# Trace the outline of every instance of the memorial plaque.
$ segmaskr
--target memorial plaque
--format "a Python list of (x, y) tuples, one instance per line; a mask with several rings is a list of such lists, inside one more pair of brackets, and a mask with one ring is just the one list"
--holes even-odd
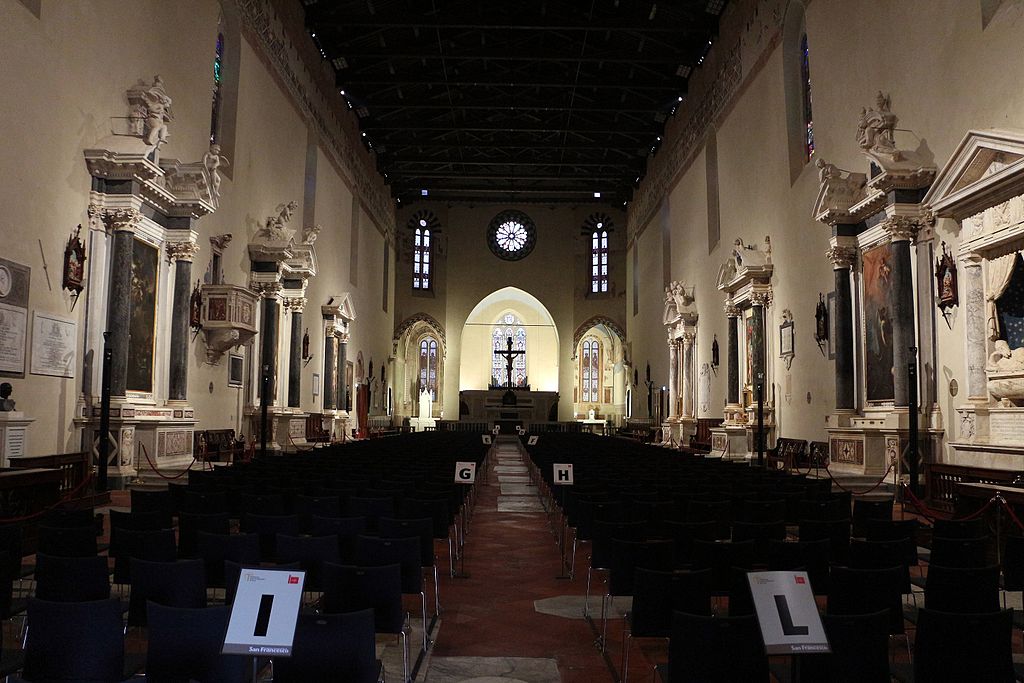
[(0, 376), (10, 376), (23, 377), (25, 373), (28, 307), (31, 268), (26, 266), (0, 257)]
[(75, 320), (36, 310), (33, 315), (32, 354), (30, 371), (32, 374), (71, 378), (75, 377), (76, 353), (76, 325)]

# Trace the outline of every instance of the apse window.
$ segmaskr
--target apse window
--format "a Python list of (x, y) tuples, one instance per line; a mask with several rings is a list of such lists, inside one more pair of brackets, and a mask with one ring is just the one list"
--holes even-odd
[(536, 238), (535, 227), (532, 220), (522, 211), (508, 210), (500, 213), (492, 219), (488, 229), (488, 243), (492, 253), (505, 260), (518, 260), (523, 258), (531, 252), (535, 244)]
[[(608, 232), (602, 229), (594, 231), (591, 235), (591, 293), (608, 292)], [(597, 223), (598, 227), (603, 227), (601, 223)]]
[(415, 213), (408, 221), (407, 227), (412, 234), (412, 251), (413, 261), (412, 284), (413, 290), (426, 292), (431, 290), (433, 282), (434, 243), (440, 230), (440, 223), (436, 216), (429, 210), (422, 210)]

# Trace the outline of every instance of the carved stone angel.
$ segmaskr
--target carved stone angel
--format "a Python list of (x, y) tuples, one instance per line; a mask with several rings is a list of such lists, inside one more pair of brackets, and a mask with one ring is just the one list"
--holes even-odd
[(319, 224), (316, 224), (310, 227), (303, 228), (302, 235), (302, 243), (304, 244), (313, 245), (317, 239), (323, 227)]
[(277, 209), (278, 215), (268, 217), (265, 224), (257, 233), (257, 237), (263, 237), (272, 241), (283, 242), (287, 242), (291, 240), (296, 230), (287, 227), (287, 225), (298, 206), (297, 202), (294, 200), (285, 204), (278, 205)]
[(143, 126), (143, 138), (147, 145), (157, 147), (165, 142), (169, 136), (167, 122), (174, 120), (170, 110), (172, 100), (166, 93), (161, 75), (156, 75), (152, 85), (142, 93), (141, 97), (145, 104), (145, 110)]
[(213, 143), (210, 147), (207, 153), (204, 154), (203, 163), (210, 175), (211, 189), (211, 194), (214, 199), (218, 199), (220, 195), (220, 188), (221, 180), (218, 168), (222, 165), (230, 165), (229, 159), (221, 155), (221, 148), (219, 144)]

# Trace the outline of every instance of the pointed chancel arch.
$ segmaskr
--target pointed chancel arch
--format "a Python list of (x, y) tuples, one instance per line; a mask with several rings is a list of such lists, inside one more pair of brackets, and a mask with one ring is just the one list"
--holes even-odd
[[(525, 337), (522, 343), (527, 344), (523, 380), (534, 391), (558, 391), (559, 337), (554, 320), (546, 306), (530, 293), (515, 287), (505, 287), (489, 294), (476, 305), (467, 318), (462, 335), (459, 384), (461, 390), (486, 389), (492, 383), (494, 368), (494, 334), (500, 324), (501, 329), (513, 328), (513, 345), (518, 343), (516, 336), (521, 328)], [(507, 317), (512, 315), (513, 325), (506, 324)]]
[(619, 325), (606, 316), (594, 316), (576, 328), (574, 335), (573, 355), (575, 366), (573, 395), (574, 413), (579, 416), (588, 416), (590, 409), (605, 420), (625, 415), (627, 370), (624, 363), (624, 335)]

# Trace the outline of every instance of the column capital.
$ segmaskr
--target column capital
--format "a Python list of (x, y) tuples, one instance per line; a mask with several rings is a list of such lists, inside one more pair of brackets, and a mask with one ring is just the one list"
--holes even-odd
[(829, 248), (825, 253), (826, 258), (832, 263), (834, 270), (849, 269), (856, 263), (858, 250), (854, 247), (836, 245)]
[(918, 218), (910, 216), (893, 215), (882, 222), (881, 226), (885, 231), (892, 242), (905, 241), (909, 241), (913, 242), (921, 228), (921, 224)]
[(751, 293), (751, 301), (754, 306), (761, 306), (767, 308), (771, 306), (772, 300), (772, 295), (771, 291), (760, 291)]
[(192, 241), (170, 241), (165, 244), (168, 262), (180, 261), (187, 261), (192, 262), (197, 254), (200, 250), (200, 246)]
[(103, 219), (108, 229), (115, 232), (125, 232), (134, 233), (142, 219), (141, 212), (133, 208), (106, 208), (102, 210)]
[(695, 333), (687, 331), (682, 334), (681, 337), (682, 343), (684, 350), (689, 350), (692, 346), (696, 338)]
[(250, 284), (250, 289), (260, 295), (261, 298), (277, 298), (282, 288), (282, 286), (280, 282), (257, 281)]
[(308, 300), (304, 297), (286, 296), (282, 298), (282, 303), (284, 310), (300, 314), (304, 312), (304, 308)]
[(345, 332), (339, 332), (335, 334), (338, 338), (340, 344), (347, 344), (349, 341), (349, 333)]
[(730, 318), (738, 318), (740, 314), (740, 309), (730, 300), (725, 303), (723, 308), (725, 315)]
[(959, 256), (959, 260), (963, 263), (965, 267), (981, 267), (984, 258), (978, 252), (969, 252)]

